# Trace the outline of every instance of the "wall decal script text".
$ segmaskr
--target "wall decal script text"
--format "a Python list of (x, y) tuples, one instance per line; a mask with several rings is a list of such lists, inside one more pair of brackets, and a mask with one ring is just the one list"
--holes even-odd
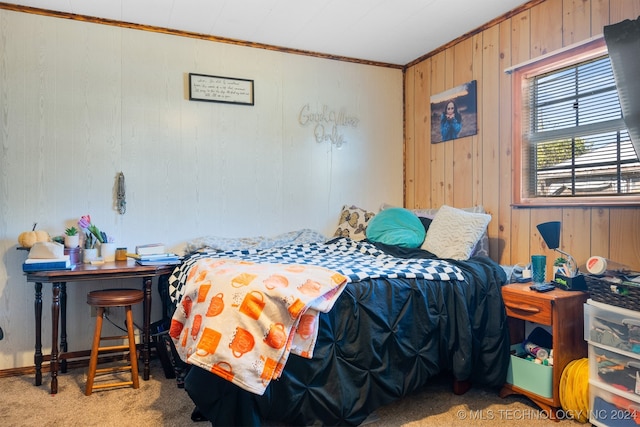
[(314, 126), (314, 137), (317, 143), (329, 142), (337, 147), (341, 147), (346, 141), (343, 134), (339, 132), (341, 127), (349, 127), (356, 128), (359, 121), (357, 117), (348, 115), (343, 109), (338, 111), (330, 109), (327, 105), (323, 106), (321, 111), (312, 111), (308, 103), (300, 109), (298, 120), (300, 125), (305, 126)]

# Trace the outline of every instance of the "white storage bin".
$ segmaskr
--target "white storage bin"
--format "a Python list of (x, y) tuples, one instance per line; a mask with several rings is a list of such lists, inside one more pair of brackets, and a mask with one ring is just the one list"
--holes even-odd
[(635, 311), (597, 302), (589, 299), (584, 306), (584, 337), (586, 341), (616, 351), (622, 351), (640, 359), (640, 313)]
[(589, 380), (589, 396), (590, 400), (589, 411), (589, 422), (597, 426), (636, 427), (640, 424), (640, 396), (619, 391), (609, 386)]
[(601, 383), (609, 385), (618, 390), (624, 391), (633, 394), (640, 395), (640, 360), (623, 353), (612, 351), (604, 347), (597, 346), (589, 343), (589, 379), (597, 383)]

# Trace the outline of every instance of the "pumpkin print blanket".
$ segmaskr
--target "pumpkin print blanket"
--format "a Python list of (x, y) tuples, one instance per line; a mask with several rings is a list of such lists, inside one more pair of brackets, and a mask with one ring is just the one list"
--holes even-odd
[(259, 395), (263, 394), (271, 380), (279, 378), (290, 353), (311, 359), (317, 336), (318, 312), (328, 312), (346, 285), (348, 277), (324, 267), (310, 265), (255, 263), (236, 259), (200, 258), (189, 270), (182, 298), (173, 316), (169, 333), (181, 358), (186, 362), (210, 371), (246, 390)]

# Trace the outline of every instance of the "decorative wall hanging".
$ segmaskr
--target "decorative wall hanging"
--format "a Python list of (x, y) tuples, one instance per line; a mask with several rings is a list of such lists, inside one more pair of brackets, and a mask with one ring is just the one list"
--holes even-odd
[(119, 172), (117, 176), (116, 189), (117, 194), (116, 195), (117, 198), (116, 202), (118, 213), (122, 215), (126, 212), (126, 207), (125, 178), (123, 172)]
[(343, 133), (344, 128), (357, 128), (359, 122), (359, 118), (353, 115), (349, 115), (344, 109), (336, 110), (324, 104), (320, 110), (311, 108), (309, 104), (305, 104), (300, 110), (298, 116), (298, 122), (302, 127), (313, 126), (313, 133), (315, 141), (319, 143), (327, 142), (339, 148), (347, 142)]
[(189, 73), (189, 99), (195, 101), (218, 102), (236, 104), (254, 105), (254, 80), (230, 78), (226, 77)]
[(431, 107), (431, 143), (438, 143), (477, 134), (477, 80), (463, 84), (436, 95), (432, 95), (430, 99)]

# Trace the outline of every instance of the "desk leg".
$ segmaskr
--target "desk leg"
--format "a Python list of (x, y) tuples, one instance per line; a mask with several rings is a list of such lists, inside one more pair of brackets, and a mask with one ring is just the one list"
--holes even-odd
[(43, 359), (41, 334), (42, 330), (41, 326), (42, 324), (42, 282), (35, 282), (35, 299), (34, 303), (35, 321), (35, 351), (34, 355), (35, 371), (35, 385), (38, 386), (42, 384), (42, 363)]
[(143, 338), (143, 361), (144, 362), (143, 377), (144, 381), (149, 380), (150, 374), (150, 335), (152, 288), (152, 277), (146, 277), (143, 279), (144, 285), (144, 291), (145, 295), (143, 305), (144, 303)]
[(62, 356), (68, 351), (67, 336), (66, 319), (67, 309), (67, 301), (66, 282), (61, 282), (60, 305), (61, 334), (60, 352), (61, 356), (60, 359), (60, 369), (62, 373), (67, 373), (67, 360)]
[(61, 282), (54, 282), (52, 288), (53, 292), (52, 303), (52, 344), (50, 365), (51, 375), (51, 394), (57, 394), (58, 388), (58, 383), (57, 379), (58, 373), (58, 357), (59, 351), (58, 346), (59, 332), (58, 334), (60, 307), (60, 292)]

